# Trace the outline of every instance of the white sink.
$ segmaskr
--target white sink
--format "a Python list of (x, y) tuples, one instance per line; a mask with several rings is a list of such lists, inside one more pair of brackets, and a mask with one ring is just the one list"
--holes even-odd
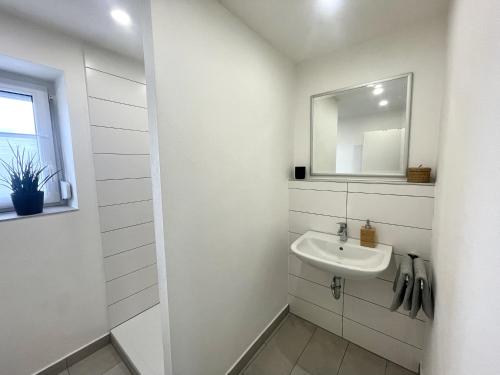
[(335, 235), (326, 234), (312, 231), (308, 231), (291, 244), (291, 248), (292, 252), (303, 261), (315, 267), (333, 274), (333, 276), (342, 277), (349, 279), (367, 279), (374, 278), (388, 268), (391, 259), (392, 251), (392, 246), (378, 244), (375, 248), (370, 248), (361, 246), (359, 240), (349, 239), (345, 242), (340, 242), (339, 237)]

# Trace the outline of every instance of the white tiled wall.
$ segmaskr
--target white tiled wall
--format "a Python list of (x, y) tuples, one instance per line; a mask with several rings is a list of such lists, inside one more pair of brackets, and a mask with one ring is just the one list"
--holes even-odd
[(430, 257), (432, 219), (433, 215), (434, 187), (430, 185), (421, 185), (390, 183), (365, 183), (310, 181), (289, 181), (290, 214), (289, 218), (290, 243), (309, 230), (336, 234), (339, 221), (347, 221), (350, 238), (359, 238), (359, 231), (365, 220), (370, 219), (377, 232), (378, 241), (393, 246), (394, 254), (389, 269), (375, 279), (363, 281), (345, 280), (341, 300), (335, 300), (331, 294), (330, 285), (333, 275), (319, 270), (302, 262), (290, 252), (289, 258), (289, 300), (291, 311), (334, 333), (339, 335), (411, 370), (417, 371), (423, 347), (426, 319), (422, 311), (415, 320), (410, 319), (405, 311), (391, 312), (389, 308), (392, 298), (392, 283), (398, 263), (403, 255), (409, 253), (417, 254), (427, 261)]
[(110, 329), (158, 303), (157, 273), (154, 238), (147, 115), (146, 88), (144, 76), (141, 66), (124, 58), (99, 50), (87, 49), (85, 56), (88, 97), (93, 149), (105, 271)]

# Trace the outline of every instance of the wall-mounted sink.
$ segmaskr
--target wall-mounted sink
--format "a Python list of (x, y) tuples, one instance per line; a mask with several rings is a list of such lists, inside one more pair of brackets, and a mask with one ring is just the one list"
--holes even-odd
[(317, 268), (331, 273), (337, 277), (342, 277), (350, 279), (367, 279), (374, 278), (385, 270), (389, 265), (392, 253), (392, 246), (378, 244), (375, 248), (371, 248), (360, 246), (359, 240), (349, 239), (345, 242), (339, 242), (339, 236), (322, 233), (312, 231), (308, 231), (291, 244), (291, 248), (292, 252), (303, 261)]

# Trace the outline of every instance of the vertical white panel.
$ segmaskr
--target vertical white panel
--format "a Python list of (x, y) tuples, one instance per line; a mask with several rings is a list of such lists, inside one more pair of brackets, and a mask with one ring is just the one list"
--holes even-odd
[(289, 274), (291, 274), (306, 280), (328, 287), (330, 286), (333, 276), (333, 274), (328, 273), (312, 266), (302, 261), (290, 251), (289, 258)]
[(158, 283), (157, 276), (156, 264), (151, 265), (151, 266), (137, 270), (137, 271), (113, 280), (106, 283), (107, 293), (107, 299), (108, 305), (115, 303), (119, 301), (143, 290), (153, 285)]
[(156, 262), (155, 245), (147, 245), (142, 247), (141, 247), (111, 256), (104, 259), (104, 265), (106, 277), (106, 280), (109, 281), (130, 273), (137, 270), (153, 264)]
[(97, 187), (98, 202), (100, 206), (119, 204), (148, 200), (152, 200), (152, 193), (151, 178), (146, 178), (144, 179), (134, 179), (116, 180), (96, 181)]
[(121, 301), (110, 306), (109, 307), (108, 311), (111, 329), (136, 315), (146, 310), (159, 302), (158, 293), (158, 286), (154, 285), (147, 289), (131, 296)]
[(290, 311), (295, 314), (315, 324), (324, 329), (337, 335), (342, 336), (342, 316), (337, 314), (291, 295), (288, 295), (288, 302), (290, 306)]
[(154, 229), (152, 221), (147, 223), (134, 226), (102, 233), (102, 242), (103, 252), (105, 257), (141, 246), (153, 243), (155, 239), (154, 236)]
[(100, 126), (126, 129), (142, 131), (147, 131), (148, 129), (147, 109), (113, 102), (95, 98), (88, 98), (89, 106), (90, 124)]
[[(423, 229), (390, 224), (372, 223), (373, 226), (376, 230), (376, 240), (377, 242), (393, 246), (393, 251), (401, 254), (412, 253), (420, 256), (426, 259), (430, 259), (432, 231), (429, 229)], [(348, 223), (349, 237), (360, 239), (360, 228), (365, 225), (365, 220), (354, 220), (348, 219), (347, 222)]]
[(118, 179), (135, 178), (143, 178), (151, 176), (150, 167), (150, 160), (149, 155), (124, 155), (102, 154), (94, 155), (94, 159), (96, 180)]
[(152, 221), (153, 220), (152, 201), (146, 201), (144, 202), (139, 202), (113, 206), (101, 207), (99, 209), (100, 217), (101, 231), (104, 232), (134, 225), (141, 224)]
[(422, 354), (422, 350), (407, 344), (348, 319), (343, 318), (343, 337), (356, 344), (412, 371), (417, 373)]
[(343, 192), (321, 191), (294, 189), (289, 189), (289, 204), (290, 210), (313, 213), (339, 217), (346, 217), (346, 203), (347, 193)]
[(424, 344), (425, 323), (419, 320), (412, 319), (396, 312), (392, 312), (386, 308), (362, 300), (351, 296), (345, 295), (344, 302), (344, 311), (343, 316), (349, 319), (367, 326), (403, 342), (417, 347), (422, 349)]
[(310, 230), (327, 233), (336, 234), (338, 229), (338, 222), (345, 222), (345, 218), (339, 218), (306, 213), (289, 211), (289, 228), (290, 232), (298, 233), (302, 234)]
[(347, 218), (364, 220), (368, 218), (376, 222), (408, 226), (427, 229), (432, 229), (432, 224), (434, 199), (426, 197), (414, 197), (391, 195), (370, 194), (356, 193), (349, 193), (347, 208)]
[(293, 295), (307, 301), (338, 314), (342, 314), (342, 307), (343, 301), (342, 296), (339, 300), (335, 299), (330, 288), (325, 286), (314, 283), (297, 277), (293, 275), (289, 275), (288, 280), (289, 294)]
[(135, 155), (149, 155), (149, 136), (147, 132), (139, 132), (135, 131), (103, 127), (92, 126), (91, 129), (92, 133), (93, 151), (95, 153), (106, 153)]
[(86, 70), (87, 76), (87, 82), (88, 96), (97, 98), (109, 100), (125, 104), (139, 106), (144, 108), (147, 107), (146, 96), (146, 86), (143, 84), (131, 81), (95, 70), (87, 68)]

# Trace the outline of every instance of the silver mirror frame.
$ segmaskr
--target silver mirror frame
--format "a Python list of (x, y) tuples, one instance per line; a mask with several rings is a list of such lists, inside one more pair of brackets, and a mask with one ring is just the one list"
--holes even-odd
[[(406, 170), (408, 166), (410, 145), (411, 122), (412, 106), (412, 99), (413, 73), (411, 72), (396, 76), (356, 85), (322, 93), (313, 95), (310, 98), (310, 176), (315, 177), (351, 177), (362, 178), (366, 177), (397, 178), (401, 178), (406, 177)], [(387, 174), (356, 174), (334, 173), (316, 173), (313, 167), (314, 163), (313, 158), (314, 131), (313, 126), (313, 103), (315, 98), (331, 95), (358, 88), (366, 87), (367, 85), (381, 83), (400, 78), (407, 78), (407, 84), (406, 112), (405, 123), (407, 131), (405, 137), (405, 150), (403, 163), (404, 169), (403, 173)]]

